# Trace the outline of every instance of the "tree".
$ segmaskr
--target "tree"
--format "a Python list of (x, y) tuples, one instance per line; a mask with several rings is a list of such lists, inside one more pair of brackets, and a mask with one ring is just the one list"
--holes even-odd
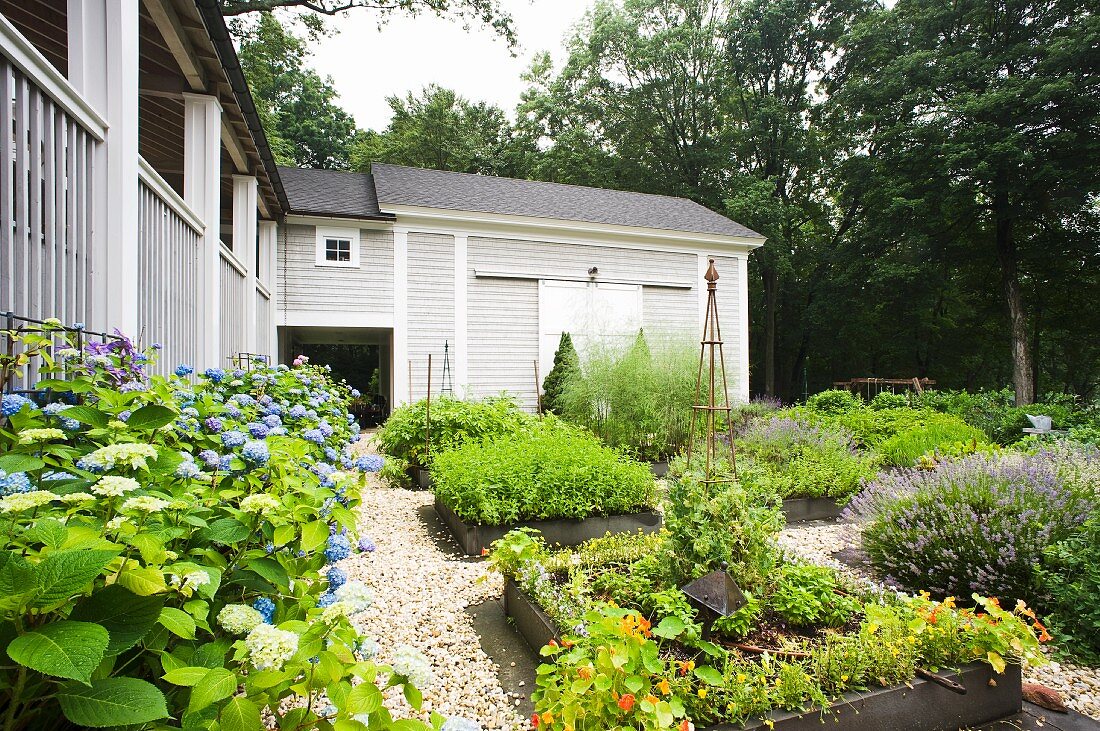
[(305, 40), (284, 27), (272, 13), (261, 13), (254, 22), (232, 24), (238, 40), (241, 66), (249, 83), (277, 162), (286, 165), (341, 169), (349, 167), (351, 145), (358, 133), (353, 118), (337, 104), (337, 94), (330, 79), (324, 79), (306, 65), (310, 53)]
[(440, 17), (454, 17), (465, 23), (478, 22), (487, 25), (507, 40), (511, 47), (517, 42), (511, 16), (501, 8), (498, 0), (219, 0), (224, 15), (230, 17), (256, 13), (267, 13), (279, 9), (293, 9), (325, 16), (337, 16), (352, 10), (374, 11), (383, 21), (395, 13), (404, 13), (415, 16), (424, 12), (430, 12)]
[(579, 372), (580, 365), (578, 356), (569, 333), (562, 333), (554, 358), (552, 369), (544, 379), (542, 386), (543, 390), (542, 404), (543, 412), (562, 414), (562, 405), (560, 401), (569, 380)]
[(514, 137), (510, 123), (501, 108), (482, 102), (471, 102), (451, 91), (431, 84), (415, 97), (411, 92), (404, 98), (391, 96), (387, 100), (393, 112), (390, 124), (383, 132), (367, 131), (357, 141), (351, 155), (352, 167), (367, 171), (371, 162), (383, 162), (449, 171), (522, 177), (523, 143)]
[(879, 11), (852, 34), (850, 54), (841, 62), (836, 100), (854, 112), (856, 125), (877, 159), (871, 167), (877, 184), (888, 186), (894, 205), (914, 212), (929, 241), (938, 244), (964, 243), (967, 258), (989, 261), (999, 287), (1009, 334), (1012, 379), (1018, 405), (1032, 402), (1036, 395), (1035, 323), (1037, 287), (1054, 263), (1067, 260), (1082, 263), (1090, 257), (1080, 227), (1091, 227), (1094, 252), (1096, 218), (1090, 198), (1100, 188), (1100, 173), (1093, 163), (1100, 151), (1095, 129), (1100, 118), (1100, 83), (1089, 55), (1100, 40), (1100, 19), (1069, 0), (988, 2), (973, 0), (942, 3), (931, 0), (902, 0), (891, 10)]

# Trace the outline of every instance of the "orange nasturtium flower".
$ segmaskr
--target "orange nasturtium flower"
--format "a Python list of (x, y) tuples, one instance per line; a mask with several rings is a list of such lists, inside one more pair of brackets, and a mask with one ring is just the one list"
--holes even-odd
[(623, 694), (618, 700), (617, 705), (624, 711), (629, 712), (633, 707), (635, 703), (635, 696), (632, 694)]
[(684, 719), (679, 726), (678, 731), (694, 731), (694, 726), (692, 722), (688, 719)]
[(687, 661), (683, 661), (679, 663), (680, 673), (682, 676), (693, 670), (696, 664), (691, 660)]
[(667, 679), (663, 679), (656, 685), (663, 695), (669, 695), (671, 691), (670, 688), (670, 684)]
[(538, 728), (540, 724), (540, 718), (537, 713), (533, 713), (531, 717), (531, 722), (532, 728)]
[(579, 677), (585, 680), (588, 680), (592, 678), (592, 669), (586, 666), (578, 668), (578, 673)]

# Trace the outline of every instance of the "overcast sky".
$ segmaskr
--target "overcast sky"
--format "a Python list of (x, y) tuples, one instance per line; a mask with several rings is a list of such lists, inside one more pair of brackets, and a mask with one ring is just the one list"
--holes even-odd
[(593, 0), (502, 0), (502, 4), (512, 13), (521, 46), (513, 58), (506, 45), (492, 31), (479, 27), (463, 30), (461, 23), (443, 20), (427, 14), (416, 17), (395, 16), (379, 30), (376, 17), (365, 11), (353, 12), (335, 22), (341, 30), (335, 37), (322, 39), (316, 46), (312, 64), (319, 73), (332, 77), (343, 107), (353, 114), (360, 128), (384, 129), (391, 115), (385, 97), (418, 90), (432, 82), (452, 89), (471, 100), (493, 102), (511, 114), (525, 85), (519, 78), (537, 51), (549, 50), (558, 64), (564, 59), (563, 41), (572, 26), (581, 19)]

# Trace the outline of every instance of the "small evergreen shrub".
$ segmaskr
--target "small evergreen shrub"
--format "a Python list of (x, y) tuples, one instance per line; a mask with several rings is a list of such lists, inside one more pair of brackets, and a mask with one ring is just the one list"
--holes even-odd
[(542, 408), (544, 412), (553, 413), (559, 415), (563, 413), (564, 405), (562, 400), (568, 381), (576, 375), (580, 368), (579, 358), (569, 333), (562, 333), (551, 370), (543, 380)]
[(864, 522), (863, 547), (880, 573), (912, 591), (927, 590), (939, 596), (969, 596), (973, 591), (1006, 599), (1034, 600), (1041, 592), (1033, 568), (1040, 563), (1047, 548), (1072, 536), (1092, 512), (1100, 490), (1095, 476), (1094, 455), (1071, 447), (1029, 455), (1015, 453), (977, 454), (927, 470), (910, 469), (884, 474), (853, 499), (845, 512), (846, 519)]
[(430, 444), (432, 456), (470, 441), (478, 441), (511, 433), (532, 422), (534, 418), (519, 409), (515, 402), (506, 398), (492, 398), (479, 401), (469, 401), (452, 398), (434, 398), (429, 407), (425, 400), (402, 406), (394, 411), (377, 434), (379, 445), (386, 454), (414, 465), (427, 466), (425, 432), (428, 415), (431, 419)]
[(604, 446), (591, 433), (548, 416), (529, 428), (506, 436), (482, 442), (469, 442), (436, 456), (432, 467), (436, 496), (466, 522), (502, 526), (523, 521), (629, 513), (654, 505), (654, 480), (648, 466), (635, 462), (622, 453)]

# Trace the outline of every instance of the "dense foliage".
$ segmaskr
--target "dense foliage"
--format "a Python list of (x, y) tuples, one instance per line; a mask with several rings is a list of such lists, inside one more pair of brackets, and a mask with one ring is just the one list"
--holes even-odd
[(478, 442), (514, 432), (530, 422), (532, 418), (520, 410), (513, 400), (505, 398), (493, 398), (477, 401), (470, 401), (451, 398), (437, 398), (429, 404), (426, 400), (404, 405), (394, 410), (376, 436), (382, 451), (398, 460), (415, 465), (428, 466), (429, 443), (432, 461), (442, 452), (469, 442)]
[(587, 348), (584, 360), (566, 379), (559, 400), (563, 417), (571, 422), (585, 426), (611, 446), (624, 449), (638, 459), (655, 460), (672, 456), (685, 444), (688, 437), (698, 361), (697, 348), (687, 344), (687, 338), (649, 338), (640, 331), (632, 345), (624, 350), (608, 346)]
[(542, 385), (542, 407), (543, 411), (560, 415), (564, 411), (563, 395), (568, 382), (577, 376), (580, 365), (579, 358), (569, 333), (564, 332), (561, 336), (554, 358), (551, 370), (544, 379)]
[(911, 590), (928, 590), (939, 596), (965, 596), (974, 591), (1008, 599), (1039, 600), (1043, 592), (1033, 568), (1041, 563), (1045, 550), (1073, 536), (1093, 511), (1100, 495), (1097, 465), (1100, 459), (1095, 451), (1065, 446), (1033, 455), (1014, 453), (975, 455), (939, 464), (930, 470), (912, 469), (882, 475), (850, 503), (845, 516), (863, 523), (863, 547), (881, 574)]
[(2, 668), (5, 730), (53, 727), (64, 719), (78, 726), (109, 727), (149, 724), (242, 731), (262, 728), (265, 713), (284, 727), (325, 727), (338, 721), (347, 728), (428, 728), (410, 720), (397, 727), (382, 705), (382, 686), (400, 686), (415, 709), (421, 702), (408, 670), (374, 664), (376, 644), (358, 635), (350, 618), (371, 604), (371, 593), (333, 565), (353, 552), (355, 513), (363, 470), (377, 470), (378, 459), (356, 457), (350, 447), (359, 434), (345, 407), (352, 392), (329, 380), (324, 369), (299, 361), (294, 366), (230, 372), (212, 367), (192, 383), (188, 365), (166, 379), (145, 374), (149, 357), (124, 338), (77, 348), (61, 343), (57, 324), (47, 323), (46, 332), (12, 335), (18, 355), (0, 364), (12, 369), (31, 352), (42, 361), (48, 403), (5, 394), (0, 412), (0, 527), (7, 539), (0, 555), (0, 641), (12, 663)]
[(493, 440), (469, 442), (436, 456), (432, 465), (436, 497), (467, 522), (492, 525), (504, 525), (521, 521), (629, 513), (652, 506), (654, 501), (654, 480), (649, 468), (606, 446), (584, 430), (570, 426), (552, 417), (546, 417), (525, 429)]
[(1096, 602), (1100, 593), (1100, 508), (1094, 507), (1093, 515), (1081, 529), (1066, 539), (1047, 548), (1040, 568), (1038, 577), (1042, 592), (1040, 603), (1047, 611), (1054, 634), (1058, 637), (1060, 646), (1094, 665), (1100, 663), (1100, 605)]

